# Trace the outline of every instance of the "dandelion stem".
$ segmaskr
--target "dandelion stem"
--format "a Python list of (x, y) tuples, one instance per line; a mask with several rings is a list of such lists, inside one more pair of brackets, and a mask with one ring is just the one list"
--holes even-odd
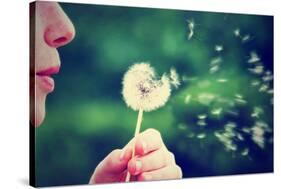
[[(141, 124), (143, 115), (143, 110), (144, 109), (140, 108), (138, 114), (137, 123), (135, 131), (134, 138), (132, 153), (132, 159), (135, 155), (135, 145), (136, 139), (140, 131)], [(130, 180), (131, 175), (130, 174), (128, 170), (126, 177), (126, 180), (124, 181), (129, 182)]]

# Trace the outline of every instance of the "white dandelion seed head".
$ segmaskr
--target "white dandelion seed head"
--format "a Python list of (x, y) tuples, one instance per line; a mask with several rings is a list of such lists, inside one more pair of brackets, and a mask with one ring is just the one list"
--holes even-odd
[(147, 111), (151, 111), (156, 109), (165, 105), (171, 93), (170, 80), (164, 73), (160, 79), (156, 79), (156, 74), (153, 68), (147, 63), (143, 62), (141, 63), (137, 63), (130, 67), (128, 71), (125, 74), (123, 80), (123, 89), (122, 91), (123, 97), (127, 105), (136, 111), (140, 109)]

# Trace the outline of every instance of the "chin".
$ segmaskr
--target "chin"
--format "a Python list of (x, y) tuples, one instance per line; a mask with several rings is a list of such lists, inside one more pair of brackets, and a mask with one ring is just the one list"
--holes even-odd
[(38, 94), (36, 97), (35, 110), (35, 116), (34, 123), (33, 123), (35, 127), (39, 127), (43, 122), (45, 117), (45, 107), (46, 95), (42, 95)]

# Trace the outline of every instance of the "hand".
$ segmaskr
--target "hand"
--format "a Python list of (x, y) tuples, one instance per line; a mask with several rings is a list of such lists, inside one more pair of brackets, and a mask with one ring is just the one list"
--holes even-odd
[(122, 150), (118, 149), (111, 152), (97, 167), (92, 176), (90, 180), (90, 184), (99, 183), (124, 182), (128, 170), (132, 176), (130, 180), (144, 181), (170, 179), (177, 179), (182, 178), (182, 172), (180, 167), (176, 164), (174, 156), (166, 147), (162, 140), (160, 133), (154, 129), (147, 129), (147, 130), (139, 134), (136, 139), (135, 146), (135, 157), (132, 158), (132, 149), (135, 141), (131, 140)]

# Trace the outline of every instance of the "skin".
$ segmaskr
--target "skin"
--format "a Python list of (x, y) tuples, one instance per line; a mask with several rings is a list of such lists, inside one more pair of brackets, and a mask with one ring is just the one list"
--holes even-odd
[[(180, 167), (176, 165), (174, 155), (166, 147), (159, 132), (154, 129), (147, 129), (136, 138), (135, 147), (133, 140), (129, 141), (128, 144), (121, 149), (114, 150), (105, 157), (96, 168), (91, 177), (89, 182), (90, 184), (99, 183), (122, 182), (124, 181), (128, 170), (132, 174), (131, 181), (144, 181), (182, 178), (182, 172)], [(42, 79), (42, 70), (60, 67), (60, 61), (57, 49), (58, 48), (71, 42), (75, 35), (75, 30), (72, 23), (58, 4), (54, 2), (41, 2), (36, 2), (35, 54), (34, 60), (35, 64), (35, 96), (31, 95), (31, 101), (35, 101), (35, 108), (31, 108), (31, 115), (36, 115), (31, 117), (31, 124), (38, 128), (42, 123), (45, 117), (45, 104), (47, 95), (53, 91), (53, 87), (46, 87), (46, 83)], [(136, 156), (132, 158), (132, 150), (134, 146)], [(58, 72), (58, 68), (56, 71), (52, 71), (48, 76)]]

